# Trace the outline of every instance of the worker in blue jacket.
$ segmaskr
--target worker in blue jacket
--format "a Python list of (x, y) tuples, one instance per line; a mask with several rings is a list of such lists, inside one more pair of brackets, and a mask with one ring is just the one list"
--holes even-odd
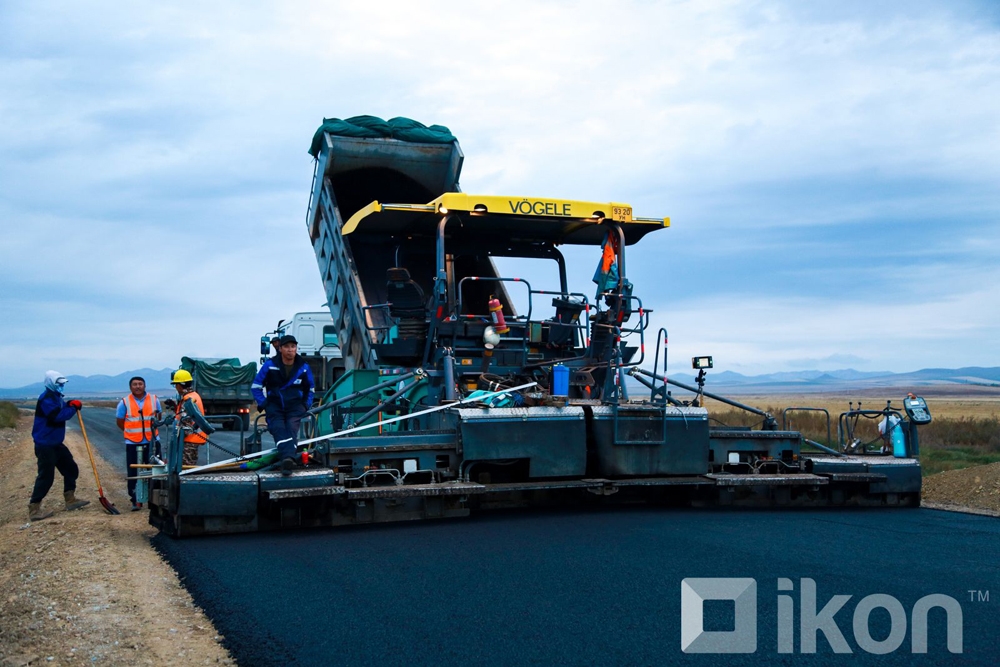
[(268, 429), (275, 441), (281, 461), (281, 474), (288, 475), (294, 467), (299, 424), (312, 403), (315, 383), (311, 370), (303, 357), (297, 354), (297, 341), (293, 335), (283, 335), (277, 341), (278, 353), (264, 362), (254, 379), (252, 390), (259, 412), (265, 413)]
[(48, 371), (45, 375), (43, 392), (37, 401), (32, 431), (38, 470), (29, 505), (29, 521), (41, 520), (52, 516), (52, 512), (42, 512), (41, 503), (53, 484), (55, 471), (59, 471), (64, 480), (64, 497), (66, 510), (79, 509), (90, 502), (76, 499), (75, 492), (79, 469), (70, 451), (65, 445), (65, 424), (83, 407), (79, 400), (64, 401), (63, 395), (67, 379), (56, 371)]

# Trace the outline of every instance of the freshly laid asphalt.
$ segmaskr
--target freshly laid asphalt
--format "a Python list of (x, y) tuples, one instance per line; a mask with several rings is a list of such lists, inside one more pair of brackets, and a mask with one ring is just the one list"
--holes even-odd
[[(173, 540), (161, 535), (152, 540), (211, 619), (240, 665), (426, 665), (666, 665), (978, 664), (995, 666), (1000, 660), (1000, 519), (927, 510), (729, 511), (632, 508), (611, 510), (483, 513), (469, 519)], [(757, 651), (750, 654), (716, 655), (684, 654), (681, 649), (681, 579), (702, 577), (753, 577), (757, 583)], [(963, 654), (947, 652), (944, 611), (930, 611), (928, 655), (912, 656), (908, 622), (905, 641), (895, 652), (880, 656), (865, 653), (854, 638), (853, 613), (859, 599), (875, 593), (897, 597), (908, 616), (916, 600), (935, 592), (956, 598), (963, 611)], [(818, 611), (836, 594), (853, 596), (834, 617), (854, 655), (836, 655), (820, 633), (815, 654), (799, 654), (799, 594), (802, 577), (816, 580)], [(795, 654), (777, 655), (777, 578), (792, 579), (795, 614)], [(733, 606), (705, 603), (705, 630), (725, 630), (733, 627)], [(878, 608), (870, 614), (871, 638), (881, 641), (889, 635), (890, 613)]]
[[(1000, 664), (1000, 519), (927, 510), (733, 511), (621, 508), (610, 510), (482, 513), (470, 519), (174, 540), (160, 535), (153, 541), (211, 619), (240, 665), (484, 664), (488, 665), (839, 664)], [(757, 583), (757, 651), (751, 654), (687, 655), (681, 649), (681, 579), (704, 577), (754, 578)], [(888, 655), (865, 654), (853, 637), (853, 610), (861, 598), (875, 593), (895, 596), (908, 614), (917, 599), (936, 592), (958, 599), (963, 609), (963, 654), (947, 652), (944, 611), (930, 612), (928, 655), (912, 656), (909, 627), (902, 646)], [(798, 597), (803, 577), (816, 580), (818, 610), (835, 595), (853, 596), (834, 617), (854, 654), (837, 656), (819, 633), (816, 654), (800, 654)], [(87, 409), (85, 417), (91, 442), (114, 466), (124, 468), (124, 446), (111, 409)], [(795, 607), (795, 654), (776, 653), (777, 578), (793, 580)], [(732, 629), (733, 606), (711, 601), (704, 606), (706, 630)], [(889, 636), (889, 612), (877, 609), (870, 616), (870, 634), (877, 641)], [(238, 448), (238, 435), (220, 433), (212, 437), (229, 449)], [(114, 500), (121, 501), (125, 489), (105, 489)]]

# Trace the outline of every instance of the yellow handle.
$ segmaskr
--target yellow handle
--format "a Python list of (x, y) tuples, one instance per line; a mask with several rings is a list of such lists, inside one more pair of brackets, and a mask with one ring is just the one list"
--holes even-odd
[(99, 493), (103, 498), (103, 492), (91, 447), (86, 431), (82, 415), (82, 411), (78, 410), (77, 414), (79, 421), (84, 442), (87, 449), (97, 485)]

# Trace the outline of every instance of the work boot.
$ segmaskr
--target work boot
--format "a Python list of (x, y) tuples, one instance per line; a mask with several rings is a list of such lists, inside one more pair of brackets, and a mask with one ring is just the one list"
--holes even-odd
[(43, 512), (41, 509), (41, 502), (36, 503), (29, 503), (29, 521), (39, 521), (51, 517), (54, 512)]
[(68, 511), (78, 509), (88, 505), (91, 501), (76, 499), (74, 490), (64, 492), (65, 508)]
[(294, 462), (291, 457), (287, 457), (282, 460), (281, 465), (281, 474), (284, 476), (289, 476), (291, 473), (294, 466)]

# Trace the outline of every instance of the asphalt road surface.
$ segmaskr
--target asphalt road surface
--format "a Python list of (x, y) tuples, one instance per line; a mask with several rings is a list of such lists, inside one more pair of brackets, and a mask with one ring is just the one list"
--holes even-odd
[[(506, 665), (553, 664), (584, 665), (633, 664), (819, 665), (855, 663), (877, 665), (1000, 664), (1000, 519), (927, 510), (707, 511), (634, 508), (596, 511), (486, 513), (460, 520), (175, 540), (161, 536), (153, 541), (218, 628), (240, 665), (360, 665), (377, 664)], [(756, 652), (727, 655), (684, 653), (681, 648), (681, 580), (711, 577), (753, 579), (756, 584)], [(874, 594), (893, 596), (904, 611), (903, 640), (893, 652), (879, 656), (864, 651), (853, 621), (861, 599)], [(815, 654), (804, 653), (800, 624), (806, 579), (815, 580), (818, 612), (836, 595), (852, 596), (832, 617), (853, 654), (836, 655), (822, 632), (817, 633)], [(945, 612), (937, 608), (929, 614), (927, 655), (911, 654), (913, 604), (929, 594), (944, 594), (957, 600), (962, 610), (962, 654), (948, 652)], [(124, 467), (124, 446), (111, 409), (84, 409), (90, 441), (112, 465)], [(703, 606), (705, 631), (734, 630), (735, 603), (708, 600)], [(777, 654), (779, 594), (793, 600), (793, 654)], [(874, 609), (868, 618), (868, 634), (876, 641), (888, 640), (893, 622), (885, 609)], [(211, 439), (231, 451), (239, 451), (239, 433), (218, 432)], [(200, 463), (229, 456), (217, 449), (202, 448)], [(105, 489), (112, 500), (126, 505), (125, 489)], [(792, 591), (778, 590), (778, 578), (791, 580)]]
[[(495, 665), (693, 665), (960, 664), (996, 665), (1000, 654), (1000, 525), (999, 519), (926, 510), (724, 511), (635, 508), (618, 510), (492, 513), (459, 520), (173, 540), (161, 535), (153, 541), (224, 636), (226, 644), (241, 665), (372, 665), (376, 664)], [(681, 649), (681, 582), (684, 578), (754, 578), (757, 587), (756, 652), (730, 655), (685, 654)], [(836, 595), (852, 596), (832, 617), (853, 655), (835, 655), (822, 632), (817, 634), (815, 654), (803, 653), (800, 626), (805, 579), (815, 580), (817, 613)], [(911, 655), (912, 610), (917, 600), (932, 593), (953, 597), (962, 608), (962, 654), (948, 652), (944, 610), (930, 611), (927, 655)], [(906, 632), (897, 650), (881, 656), (866, 652), (859, 643), (853, 621), (861, 599), (874, 594), (894, 596), (905, 612), (898, 629), (885, 608), (871, 610), (867, 632), (874, 641), (891, 640), (890, 629)], [(794, 654), (778, 655), (778, 578), (791, 579), (794, 614)], [(704, 603), (704, 630), (721, 632), (735, 629), (735, 603), (712, 601)]]

